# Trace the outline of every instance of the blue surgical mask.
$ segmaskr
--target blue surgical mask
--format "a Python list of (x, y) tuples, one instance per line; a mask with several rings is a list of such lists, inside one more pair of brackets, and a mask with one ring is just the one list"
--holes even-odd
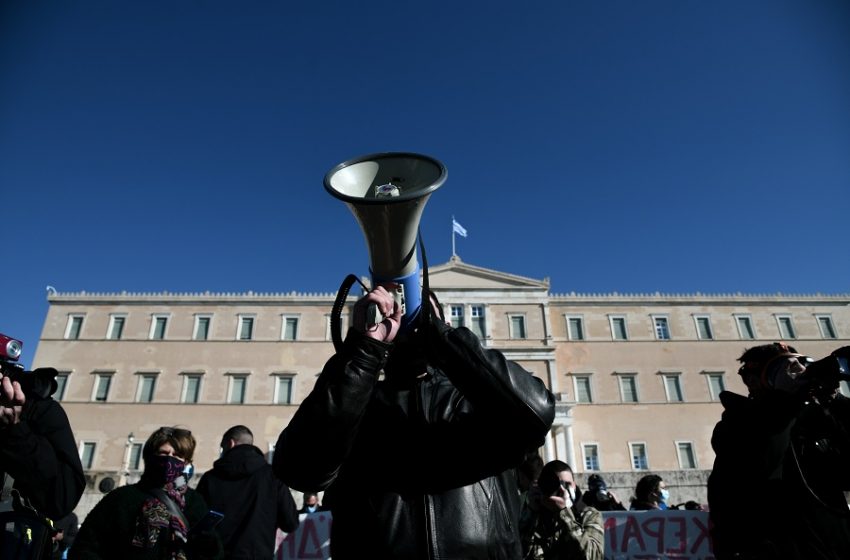
[(669, 499), (669, 491), (666, 489), (662, 489), (660, 492), (660, 502), (666, 503)]

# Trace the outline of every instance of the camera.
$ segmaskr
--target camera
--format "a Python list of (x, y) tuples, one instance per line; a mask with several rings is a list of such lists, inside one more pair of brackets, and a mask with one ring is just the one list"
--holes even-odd
[(1, 333), (0, 335), (0, 377), (8, 377), (11, 382), (18, 382), (26, 398), (46, 398), (53, 394), (58, 386), (55, 379), (58, 372), (53, 368), (38, 368), (34, 371), (28, 372), (18, 361), (22, 351), (23, 342)]
[(846, 346), (836, 350), (826, 357), (811, 363), (807, 366), (801, 377), (811, 383), (822, 387), (831, 388), (837, 387), (841, 381), (846, 381), (850, 382), (850, 346)]
[(21, 355), (23, 343), (19, 340), (10, 337), (0, 333), (0, 359), (4, 362), (16, 362)]

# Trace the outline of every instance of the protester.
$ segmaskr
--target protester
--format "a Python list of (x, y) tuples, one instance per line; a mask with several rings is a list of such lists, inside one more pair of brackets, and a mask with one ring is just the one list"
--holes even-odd
[[(336, 560), (351, 558), (521, 558), (521, 548), (517, 525), (519, 497), (514, 470), (528, 452), (541, 446), (554, 417), (554, 398), (541, 381), (495, 350), (484, 348), (474, 334), (466, 328), (453, 329), (435, 316), (441, 311), (432, 294), (433, 311), (424, 304), (411, 328), (399, 334), (401, 310), (385, 287), (379, 286), (357, 302), (343, 349), (328, 361), (315, 386), (279, 438), (274, 459), (275, 472), (292, 487), (306, 491), (326, 490), (324, 503), (332, 510), (331, 556)], [(374, 304), (386, 319), (376, 325), (366, 325), (367, 305)]]
[(272, 558), (274, 552), (276, 528), (288, 533), (296, 529), (299, 522), (295, 504), (288, 487), (275, 477), (261, 450), (253, 445), (253, 435), (250, 429), (242, 425), (230, 427), (223, 435), (221, 443), (223, 454), (213, 465), (213, 469), (205, 473), (196, 488), (211, 509), (225, 515), (216, 529), (222, 539), (226, 558), (231, 559)]
[(324, 508), (319, 503), (319, 498), (317, 493), (313, 492), (303, 492), (302, 507), (298, 512), (300, 514), (316, 513), (314, 512), (324, 511)]
[(588, 476), (588, 490), (583, 495), (583, 500), (586, 505), (594, 508), (600, 511), (622, 511), (626, 509), (614, 492), (610, 491), (605, 480), (600, 474), (595, 473)]
[(188, 486), (187, 474), (191, 471), (191, 464), (196, 444), (195, 439), (189, 430), (162, 426), (150, 435), (143, 448), (144, 471), (138, 483), (117, 488), (105, 496), (87, 516), (68, 555), (71, 560), (109, 560), (116, 559), (161, 560), (193, 560), (222, 558), (221, 543), (213, 532), (190, 533), (191, 527), (196, 525), (209, 513), (202, 496)]
[(667, 503), (669, 499), (669, 492), (666, 488), (666, 484), (660, 476), (655, 474), (648, 474), (641, 478), (636, 485), (634, 498), (632, 500), (630, 510), (664, 510), (668, 509)]
[(524, 524), (521, 528), (524, 558), (530, 560), (602, 560), (604, 553), (604, 530), (601, 512), (586, 505), (582, 494), (575, 483), (571, 467), (562, 461), (554, 460), (545, 465), (540, 474), (537, 487), (529, 491), (529, 497), (526, 507), (528, 511), (523, 513)]
[[(28, 386), (33, 388), (25, 393), (18, 382), (12, 382), (8, 375), (0, 374), (0, 470), (0, 482), (14, 480), (13, 487), (23, 499), (42, 515), (54, 520), (62, 518), (74, 509), (85, 489), (85, 479), (73, 433), (67, 417), (61, 406), (50, 397), (56, 386), (54, 368), (40, 368), (32, 372), (21, 372), (30, 377)], [(4, 492), (3, 501), (0, 505), (0, 512), (12, 509), (11, 497)]]
[(850, 347), (841, 348), (822, 360), (815, 362), (782, 342), (749, 348), (739, 359), (742, 364), (738, 372), (748, 390), (748, 397), (725, 391), (720, 396), (724, 411), (713, 433), (712, 442), (716, 457), (708, 483), (709, 514), (713, 525), (712, 535), (715, 554), (718, 559), (834, 560), (850, 558), (850, 516), (843, 491), (850, 489), (850, 401), (837, 393), (839, 379), (848, 375), (847, 360), (850, 355)]

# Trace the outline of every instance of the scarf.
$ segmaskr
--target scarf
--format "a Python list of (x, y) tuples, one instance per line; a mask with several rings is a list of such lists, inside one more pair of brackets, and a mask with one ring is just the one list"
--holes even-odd
[[(150, 550), (156, 547), (161, 535), (171, 536), (170, 540), (164, 543), (172, 560), (187, 560), (185, 546), (189, 529), (180, 518), (171, 515), (166, 505), (152, 495), (144, 501), (136, 523), (132, 546)], [(158, 455), (151, 458), (141, 479), (139, 486), (153, 488), (160, 487), (170, 497), (181, 511), (185, 511), (185, 495), (189, 487), (182, 475), (185, 463), (174, 457)]]

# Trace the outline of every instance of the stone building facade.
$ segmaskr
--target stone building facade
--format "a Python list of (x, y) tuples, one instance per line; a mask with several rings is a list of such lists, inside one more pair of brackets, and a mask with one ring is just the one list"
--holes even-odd
[[(573, 465), (581, 483), (589, 472), (601, 472), (621, 498), (628, 499), (637, 479), (648, 471), (663, 475), (675, 503), (705, 498), (705, 480), (714, 460), (709, 438), (722, 410), (717, 397), (722, 389), (744, 392), (735, 360), (747, 347), (779, 340), (790, 342), (800, 351), (819, 358), (850, 342), (850, 295), (550, 294), (549, 282), (473, 266), (453, 257), (450, 262), (430, 268), (430, 281), (453, 324), (470, 327), (488, 347), (496, 348), (545, 381), (558, 399), (556, 420), (541, 452), (545, 460), (559, 458)], [(142, 468), (141, 445), (150, 433), (163, 424), (190, 428), (199, 440), (194, 464), (201, 473), (218, 457), (221, 433), (234, 424), (245, 424), (255, 432), (255, 444), (272, 454), (277, 437), (312, 387), (332, 349), (329, 316), (335, 294), (276, 293), (103, 294), (81, 293), (50, 293), (48, 313), (34, 359), (34, 367), (53, 366), (60, 370), (58, 398), (69, 415), (89, 480), (89, 490), (77, 510), (82, 519), (100, 496), (98, 488), (135, 480)], [(353, 298), (343, 318), (343, 334)]]

